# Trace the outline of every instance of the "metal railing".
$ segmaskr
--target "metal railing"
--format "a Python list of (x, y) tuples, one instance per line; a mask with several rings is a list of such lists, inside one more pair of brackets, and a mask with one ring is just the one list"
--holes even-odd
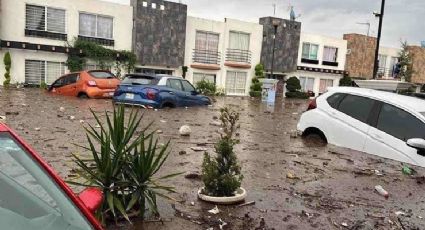
[(378, 78), (394, 78), (396, 77), (396, 73), (395, 75), (394, 72), (392, 68), (389, 68), (379, 67), (377, 73)]
[(194, 49), (193, 52), (193, 62), (197, 63), (210, 64), (220, 64), (220, 59), (221, 55), (220, 52), (216, 51), (204, 50)]
[(228, 48), (226, 52), (226, 61), (237, 62), (246, 63), (250, 64), (251, 62), (251, 53), (253, 53), (249, 50), (232, 49)]

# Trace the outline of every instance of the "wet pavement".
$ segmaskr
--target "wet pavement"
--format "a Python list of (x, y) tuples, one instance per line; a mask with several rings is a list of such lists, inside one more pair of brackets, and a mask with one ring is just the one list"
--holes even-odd
[[(425, 168), (411, 167), (418, 172), (412, 176), (402, 175), (402, 163), (332, 146), (324, 146), (314, 139), (305, 140), (293, 135), (300, 115), (307, 107), (307, 101), (299, 100), (282, 100), (273, 107), (268, 107), (255, 99), (223, 97), (218, 99), (213, 107), (164, 110), (145, 110), (144, 126), (153, 121), (153, 129), (159, 129), (163, 132), (159, 134), (161, 142), (171, 141), (171, 153), (160, 174), (166, 174), (172, 172), (200, 172), (203, 153), (192, 151), (191, 147), (200, 146), (208, 149), (212, 154), (214, 142), (219, 138), (218, 127), (212, 124), (219, 115), (219, 108), (226, 104), (241, 113), (239, 136), (241, 142), (235, 147), (244, 175), (243, 186), (248, 192), (247, 202), (255, 201), (255, 204), (243, 206), (218, 206), (221, 212), (215, 216), (207, 212), (215, 206), (199, 201), (196, 195), (197, 191), (202, 185), (202, 181), (195, 179), (186, 179), (184, 175), (169, 180), (168, 184), (175, 186), (178, 193), (172, 195), (180, 202), (159, 201), (159, 209), (164, 222), (153, 221), (143, 224), (136, 222), (132, 225), (113, 226), (109, 229), (220, 229), (220, 224), (227, 223), (222, 229), (425, 229)], [(38, 89), (21, 89), (19, 90), (2, 90), (0, 94), (0, 116), (6, 116), (6, 123), (28, 142), (64, 178), (70, 179), (74, 175), (70, 172), (74, 166), (70, 157), (71, 153), (86, 154), (73, 144), (86, 144), (83, 125), (96, 123), (88, 110), (92, 108), (95, 112), (112, 111), (112, 104), (110, 100), (88, 100), (50, 95)], [(193, 131), (190, 137), (179, 137), (178, 129), (183, 125), (189, 125)], [(382, 185), (390, 194), (388, 199), (378, 194), (373, 188), (377, 185)], [(59, 111), (60, 107), (64, 107), (64, 112)], [(81, 188), (73, 188), (77, 191)]]

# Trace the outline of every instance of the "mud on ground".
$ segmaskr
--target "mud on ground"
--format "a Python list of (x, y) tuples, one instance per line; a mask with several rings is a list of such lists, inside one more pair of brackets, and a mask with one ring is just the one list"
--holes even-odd
[[(163, 132), (158, 134), (162, 143), (170, 139), (172, 145), (170, 157), (162, 169), (161, 174), (173, 172), (200, 172), (203, 153), (191, 151), (190, 147), (203, 146), (212, 154), (214, 144), (218, 138), (218, 127), (211, 124), (219, 114), (219, 108), (225, 105), (230, 106), (241, 113), (239, 136), (242, 142), (235, 148), (242, 166), (244, 177), (243, 186), (248, 192), (247, 202), (255, 201), (255, 204), (241, 207), (235, 206), (218, 206), (221, 212), (215, 216), (207, 212), (215, 206), (197, 200), (196, 193), (203, 183), (196, 179), (187, 179), (183, 175), (168, 181), (179, 192), (173, 196), (182, 202), (172, 203), (161, 200), (160, 206), (163, 222), (134, 223), (134, 225), (122, 224), (109, 229), (220, 229), (220, 225), (227, 224), (222, 229), (425, 229), (425, 176), (425, 169), (413, 166), (417, 173), (411, 177), (401, 173), (402, 163), (332, 146), (322, 146), (314, 140), (304, 140), (298, 137), (291, 137), (301, 113), (306, 109), (307, 101), (297, 100), (279, 101), (274, 108), (268, 107), (253, 99), (224, 97), (217, 100), (213, 107), (164, 110), (145, 110), (144, 126), (153, 121), (153, 129), (159, 129)], [(72, 177), (71, 170), (73, 166), (70, 155), (74, 153), (85, 154), (72, 143), (87, 143), (82, 125), (96, 123), (88, 110), (92, 108), (95, 112), (112, 111), (111, 100), (88, 100), (50, 95), (38, 89), (21, 89), (19, 90), (1, 90), (0, 95), (0, 116), (6, 116), (6, 123), (20, 135), (58, 171), (62, 177), (68, 179)], [(179, 137), (178, 130), (181, 125), (189, 125), (193, 131), (191, 137)], [(387, 200), (374, 191), (374, 186), (380, 184), (389, 192), (390, 196)], [(60, 111), (59, 107), (65, 107), (64, 113)]]

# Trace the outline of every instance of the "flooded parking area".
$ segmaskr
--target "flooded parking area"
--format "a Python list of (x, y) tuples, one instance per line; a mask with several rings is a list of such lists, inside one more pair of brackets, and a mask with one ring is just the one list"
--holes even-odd
[[(224, 229), (425, 229), (425, 169), (411, 166), (417, 173), (411, 176), (402, 174), (402, 163), (332, 146), (325, 146), (313, 139), (306, 140), (294, 135), (299, 117), (306, 110), (308, 102), (303, 100), (279, 100), (274, 107), (269, 107), (254, 99), (239, 97), (219, 97), (212, 107), (170, 109), (166, 110), (144, 110), (143, 127), (153, 121), (152, 129), (157, 129), (160, 141), (164, 143), (171, 139), (170, 156), (162, 169), (161, 174), (167, 174), (173, 172), (184, 172), (184, 174), (169, 180), (168, 184), (175, 186), (177, 194), (171, 194), (178, 202), (161, 201), (159, 210), (163, 218), (163, 222), (136, 223), (129, 225), (112, 226), (111, 229), (218, 229), (225, 223)], [(73, 177), (71, 153), (86, 154), (74, 144), (85, 145), (86, 138), (83, 126), (96, 123), (89, 109), (98, 113), (114, 110), (111, 100), (92, 100), (55, 96), (50, 95), (39, 89), (20, 89), (18, 90), (2, 90), (0, 94), (0, 116), (6, 116), (5, 122), (30, 144), (64, 178), (69, 179)], [(215, 206), (197, 200), (197, 190), (203, 185), (197, 176), (201, 171), (203, 152), (192, 151), (192, 147), (203, 147), (213, 154), (215, 143), (219, 137), (216, 121), (221, 106), (229, 106), (240, 113), (240, 127), (238, 134), (240, 141), (235, 150), (241, 164), (244, 177), (242, 185), (248, 192), (247, 202), (256, 202), (245, 206), (218, 206), (220, 213), (215, 215), (207, 212)], [(192, 132), (190, 137), (180, 137), (178, 130), (183, 125), (190, 125)], [(381, 185), (389, 194), (388, 199), (375, 192), (375, 185)]]

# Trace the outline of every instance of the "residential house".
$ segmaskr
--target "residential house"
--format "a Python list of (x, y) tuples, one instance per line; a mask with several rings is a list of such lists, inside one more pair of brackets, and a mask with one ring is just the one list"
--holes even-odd
[(262, 43), (262, 26), (258, 24), (225, 18), (224, 22), (192, 17), (187, 17), (185, 63), (188, 67), (186, 78), (194, 84), (203, 79), (214, 83), (220, 88), (225, 89), (226, 95), (231, 95), (244, 96), (248, 95), (251, 81), (255, 74), (255, 65), (260, 63), (260, 55)]
[[(11, 77), (12, 83), (25, 83), (31, 85), (38, 85), (44, 82), (50, 84), (60, 76), (68, 71), (65, 64), (70, 50), (66, 44), (72, 44), (76, 38), (92, 41), (116, 50), (131, 50), (132, 12), (131, 6), (96, 0), (28, 0), (24, 1), (8, 0), (1, 0), (0, 11), (0, 58), (3, 59), (5, 52), (10, 52), (12, 59)], [(2, 61), (0, 67), (0, 84), (2, 84), (5, 69)], [(86, 68), (97, 68), (95, 62)]]
[(159, 0), (131, 0), (134, 11), (133, 46), (133, 51), (137, 56), (137, 63), (135, 71), (142, 73), (148, 73), (181, 75), (184, 63), (185, 51), (187, 8), (185, 4), (171, 2)]
[(301, 90), (305, 92), (312, 92), (316, 96), (326, 92), (327, 88), (339, 85), (339, 81), (346, 72), (344, 71), (347, 49), (347, 41), (340, 39), (331, 37), (312, 34), (302, 33), (300, 40), (299, 52), (297, 63), (297, 71), (288, 75), (288, 77), (296, 76), (300, 80), (301, 86)]

